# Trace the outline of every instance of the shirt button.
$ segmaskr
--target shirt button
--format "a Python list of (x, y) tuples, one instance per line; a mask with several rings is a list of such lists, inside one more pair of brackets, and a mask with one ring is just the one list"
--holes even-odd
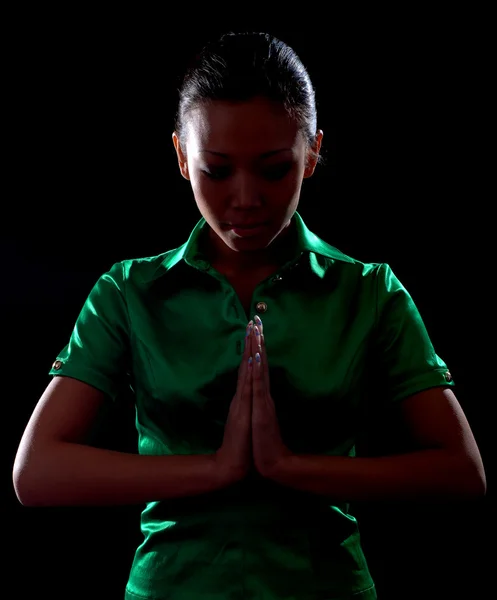
[(61, 368), (62, 364), (63, 363), (59, 360), (54, 361), (54, 362), (52, 366), (53, 369), (57, 370)]
[(256, 304), (256, 308), (257, 312), (261, 313), (265, 313), (267, 310), (267, 304), (264, 302), (259, 302)]
[(448, 382), (452, 381), (452, 376), (450, 372), (448, 371), (446, 372), (445, 372), (444, 376), (446, 381)]

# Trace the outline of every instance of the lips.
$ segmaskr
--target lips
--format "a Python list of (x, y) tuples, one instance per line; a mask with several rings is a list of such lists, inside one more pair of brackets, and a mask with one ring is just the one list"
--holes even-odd
[(268, 224), (258, 224), (250, 227), (246, 226), (242, 227), (238, 226), (229, 226), (231, 231), (238, 238), (252, 239), (257, 238), (265, 233), (267, 229)]
[(249, 223), (229, 224), (229, 226), (234, 228), (241, 229), (250, 229), (258, 227), (266, 224), (268, 222), (260, 222), (256, 223)]

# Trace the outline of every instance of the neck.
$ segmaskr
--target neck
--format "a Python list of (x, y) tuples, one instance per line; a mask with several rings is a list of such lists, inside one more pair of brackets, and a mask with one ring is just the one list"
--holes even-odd
[(221, 266), (224, 270), (233, 274), (241, 272), (254, 272), (264, 270), (270, 267), (278, 267), (290, 260), (295, 241), (295, 226), (292, 219), (290, 223), (267, 248), (250, 252), (237, 252), (232, 250), (217, 236), (213, 230), (209, 227), (206, 236), (205, 252), (209, 261), (216, 268)]

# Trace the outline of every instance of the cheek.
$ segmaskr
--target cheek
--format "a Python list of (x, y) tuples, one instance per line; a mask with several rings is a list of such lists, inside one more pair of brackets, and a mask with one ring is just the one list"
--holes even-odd
[(196, 204), (205, 218), (211, 216), (215, 218), (218, 218), (222, 203), (223, 193), (222, 188), (219, 184), (215, 185), (204, 178), (191, 178), (191, 185)]
[(199, 173), (192, 174), (191, 175), (190, 181), (193, 193), (197, 199), (207, 198), (212, 195), (212, 184), (204, 177)]
[(303, 179), (300, 171), (294, 171), (290, 173), (283, 181), (279, 182), (277, 187), (278, 191), (279, 197), (287, 201), (291, 201), (297, 196), (299, 195)]
[(214, 184), (202, 178), (193, 185), (192, 182), (192, 188), (197, 201), (209, 206), (214, 206), (216, 203), (219, 204), (220, 200), (223, 196), (223, 186), (218, 184)]

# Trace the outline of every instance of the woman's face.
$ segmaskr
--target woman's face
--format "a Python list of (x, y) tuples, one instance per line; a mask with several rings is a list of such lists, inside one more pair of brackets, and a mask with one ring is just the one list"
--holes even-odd
[[(303, 178), (312, 176), (317, 161), (308, 155), (305, 141), (297, 126), (280, 105), (261, 97), (244, 102), (236, 103), (221, 101), (215, 101), (195, 109), (189, 113), (186, 128), (186, 148), (180, 148), (176, 132), (173, 138), (182, 175), (191, 182), (193, 193), (200, 212), (214, 233), (220, 248), (227, 254), (262, 251), (287, 228), (298, 205)], [(319, 152), (322, 136), (319, 130), (314, 151)], [(261, 223), (264, 225), (251, 231), (242, 227)]]

